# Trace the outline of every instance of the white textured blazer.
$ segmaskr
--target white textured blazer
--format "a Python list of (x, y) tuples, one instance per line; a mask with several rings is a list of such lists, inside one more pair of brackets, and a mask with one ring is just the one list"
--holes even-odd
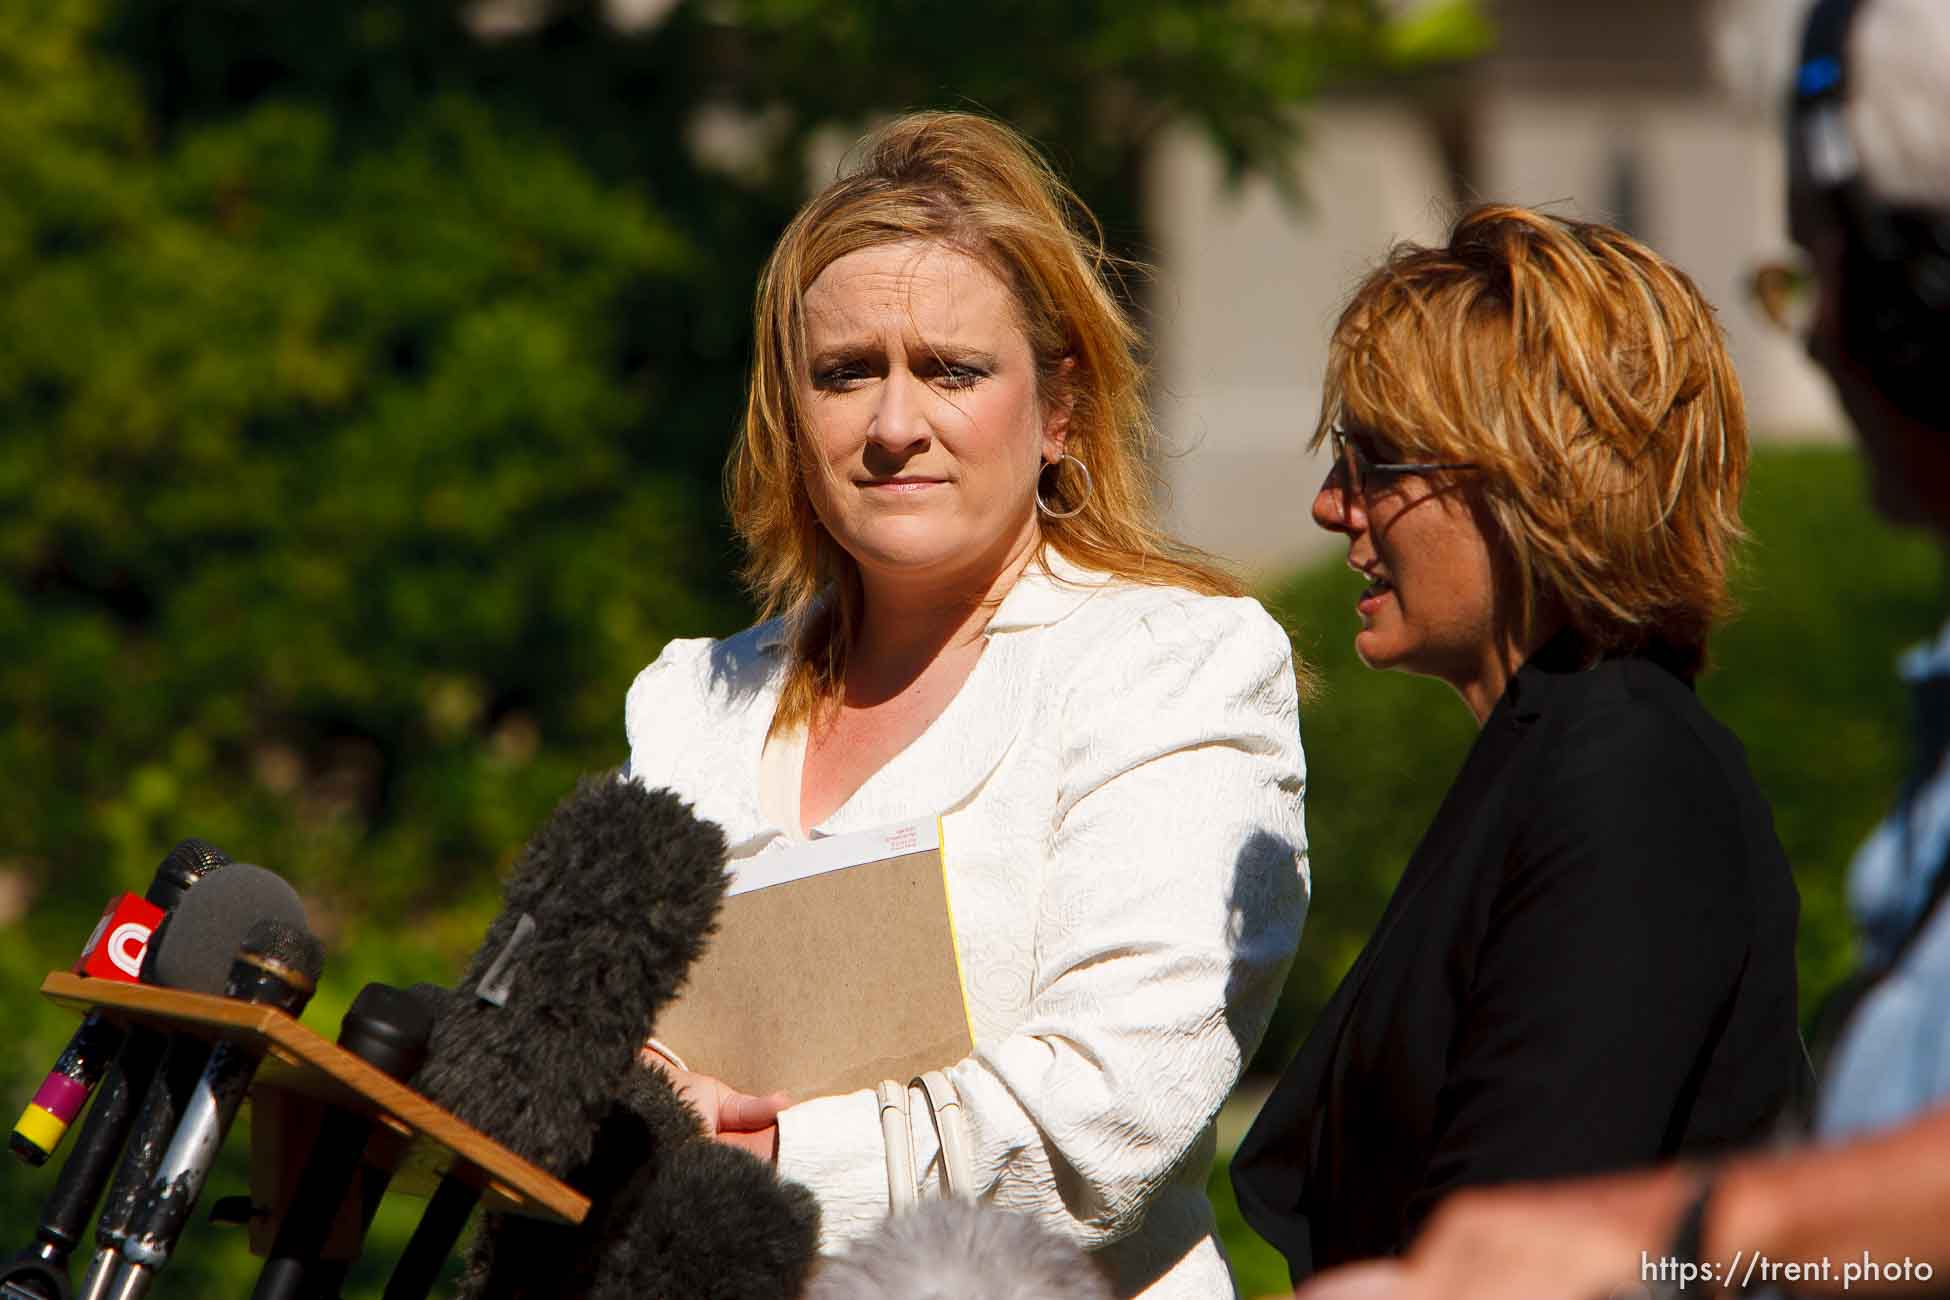
[[(1213, 1119), (1266, 1028), (1298, 939), (1308, 897), (1303, 761), (1289, 639), (1256, 601), (1129, 584), (1078, 569), (1051, 551), (1047, 569), (1031, 566), (998, 606), (974, 671), (940, 716), (813, 831), (833, 835), (939, 814), (976, 1048), (948, 1070), (972, 1129), (974, 1180), (995, 1206), (1025, 1214), (1100, 1256), (1121, 1294), (1205, 1300), (1234, 1293), (1203, 1188), (1214, 1151)], [(724, 829), (735, 859), (797, 834), (762, 814), (759, 769), (788, 654), (782, 628), (767, 622), (723, 641), (676, 640), (634, 681), (625, 706), (632, 776), (671, 789)], [(827, 1250), (873, 1230), (889, 1213), (883, 1143), (874, 1094), (864, 1091), (795, 1104), (780, 1115), (779, 1171), (817, 1194)], [(916, 1090), (915, 1160), (929, 1169), (923, 1195), (938, 1194), (934, 1134)], [(762, 1092), (768, 1080), (732, 1081)]]

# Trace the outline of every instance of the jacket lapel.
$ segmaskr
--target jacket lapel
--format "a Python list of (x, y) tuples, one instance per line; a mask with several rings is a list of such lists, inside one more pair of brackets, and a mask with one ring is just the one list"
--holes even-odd
[(758, 776), (761, 756), (782, 687), (788, 640), (781, 620), (772, 620), (712, 645), (709, 657), (706, 706), (701, 725), (691, 728), (683, 748), (671, 766), (670, 787), (720, 824), (726, 835), (729, 859), (748, 857), (784, 830), (768, 824), (759, 805)]
[(947, 815), (970, 803), (1007, 756), (1018, 735), (1036, 712), (1046, 629), (1066, 618), (1110, 582), (1108, 576), (1079, 568), (1050, 549), (1043, 561), (1026, 569), (997, 608), (984, 631), (987, 643), (974, 669), (942, 713), (920, 735), (873, 774), (816, 830), (826, 834), (848, 833), (926, 815)]

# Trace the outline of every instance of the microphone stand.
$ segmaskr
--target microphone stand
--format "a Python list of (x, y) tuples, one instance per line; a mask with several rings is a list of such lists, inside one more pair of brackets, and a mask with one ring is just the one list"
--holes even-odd
[[(225, 1040), (215, 1046), (149, 1185), (147, 1197), (132, 1216), (122, 1247), (122, 1267), (114, 1276), (109, 1293), (117, 1300), (141, 1300), (171, 1255), (207, 1179), (218, 1150), (262, 1059), (260, 1050), (244, 1042)], [(253, 925), (234, 963), (226, 995), (240, 1000), (270, 1006), (295, 1018), (311, 997), (323, 960), (317, 939), (284, 921), (268, 920)]]
[(382, 1300), (427, 1300), (442, 1266), (452, 1251), (481, 1195), (481, 1189), (451, 1174), (441, 1180), (388, 1281)]
[[(252, 1295), (252, 1300), (298, 1300), (325, 1278), (320, 1260), (345, 1198), (360, 1170), (362, 1158), (376, 1125), (372, 1115), (334, 1108), (322, 1119), (305, 1166)], [(395, 1079), (409, 1078), (425, 1059), (433, 1022), (430, 1008), (412, 994), (377, 982), (365, 986), (343, 1018), (338, 1044)], [(363, 1208), (375, 1208), (383, 1186), (363, 1188)], [(362, 1212), (361, 1240), (371, 1215)]]
[[(34, 1242), (0, 1273), (0, 1300), (70, 1300), (69, 1260), (83, 1239), (87, 1220), (112, 1172), (144, 1098), (162, 1063), (168, 1037), (144, 1026), (125, 1029), (99, 1012), (90, 1012), (54, 1071), (65, 1074), (86, 1085), (85, 1063), (93, 1052), (112, 1053), (92, 1106), (44, 1204)], [(159, 866), (144, 897), (169, 915), (204, 875), (231, 862), (223, 852), (193, 837), (177, 844)], [(36, 1165), (46, 1158), (47, 1152), (22, 1142), (17, 1131), (9, 1141), (16, 1154)]]
[(35, 1240), (0, 1276), (0, 1300), (70, 1300), (72, 1290), (68, 1280), (69, 1258), (83, 1239), (87, 1221), (118, 1158), (136, 1114), (138, 1095), (136, 1080), (141, 1080), (144, 1091), (156, 1076), (168, 1037), (149, 1028), (134, 1028), (102, 1086), (45, 1204)]

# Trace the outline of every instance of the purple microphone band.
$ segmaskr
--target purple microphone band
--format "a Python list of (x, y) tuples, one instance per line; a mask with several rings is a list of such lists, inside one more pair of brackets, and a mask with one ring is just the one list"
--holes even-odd
[(65, 1123), (70, 1123), (86, 1101), (90, 1090), (66, 1075), (50, 1073), (34, 1097), (32, 1104), (41, 1107)]

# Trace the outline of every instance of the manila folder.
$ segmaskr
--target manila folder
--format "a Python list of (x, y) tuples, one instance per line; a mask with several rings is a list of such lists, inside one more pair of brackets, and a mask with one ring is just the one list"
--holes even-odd
[(973, 1047), (947, 891), (939, 820), (928, 819), (776, 849), (730, 864), (733, 877), (717, 930), (679, 996), (658, 1019), (654, 1035), (689, 1066), (751, 1094), (785, 1091), (793, 1100), (872, 1087), (884, 1079), (907, 1080), (965, 1059)]

